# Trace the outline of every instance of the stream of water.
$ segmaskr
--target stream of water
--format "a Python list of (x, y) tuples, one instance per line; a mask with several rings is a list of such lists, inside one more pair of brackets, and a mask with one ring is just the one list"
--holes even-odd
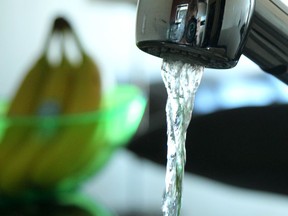
[(185, 142), (186, 138), (186, 131), (191, 119), (194, 104), (194, 100), (197, 89), (200, 84), (204, 68), (204, 67), (187, 63), (180, 61), (175, 61), (168, 59), (164, 59), (162, 66), (162, 77), (167, 91), (168, 97), (166, 106), (167, 126), (167, 162), (165, 182), (165, 191), (163, 197), (162, 211), (164, 216), (179, 216), (181, 210), (182, 188), (182, 183), (184, 175), (184, 171), (186, 160)]

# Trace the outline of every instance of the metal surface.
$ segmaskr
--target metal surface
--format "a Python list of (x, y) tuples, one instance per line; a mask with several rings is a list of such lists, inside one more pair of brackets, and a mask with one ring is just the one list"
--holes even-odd
[(255, 62), (264, 70), (276, 76), (287, 83), (286, 75), (288, 62), (288, 18), (286, 5), (281, 0), (173, 0), (139, 0), (138, 4), (136, 34), (136, 42), (138, 47), (142, 50), (151, 54), (162, 58), (171, 56), (175, 59), (181, 59), (188, 62), (192, 62), (203, 65), (210, 68), (217, 68), (222, 69), (234, 67), (243, 53)]
[(286, 83), (288, 83), (288, 14), (288, 6), (278, 0), (257, 0), (256, 3), (255, 13), (254, 14), (250, 32), (246, 45), (243, 53), (257, 64), (264, 70), (274, 75)]

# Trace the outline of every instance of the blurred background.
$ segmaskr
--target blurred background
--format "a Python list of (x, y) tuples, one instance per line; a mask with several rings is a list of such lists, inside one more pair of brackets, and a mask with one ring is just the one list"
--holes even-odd
[[(131, 83), (140, 87), (148, 96), (157, 88), (163, 89), (160, 71), (162, 60), (149, 55), (138, 50), (135, 44), (135, 32), (136, 0), (44, 0), (40, 1), (34, 0), (0, 0), (0, 99), (12, 96), (23, 75), (43, 49), (43, 44), (56, 16), (61, 15), (69, 19), (86, 50), (94, 59), (100, 67), (104, 85), (104, 91), (120, 83)], [(161, 215), (161, 203), (164, 186), (165, 167), (139, 157), (127, 150), (123, 149), (116, 152), (105, 168), (83, 185), (83, 191), (90, 197), (96, 200), (120, 215)], [(203, 79), (196, 96), (194, 115), (205, 115), (220, 110), (250, 106), (264, 106), (272, 104), (284, 104), (288, 102), (288, 87), (273, 77), (262, 72), (260, 68), (244, 56), (242, 56), (238, 65), (233, 69), (219, 71), (209, 69), (205, 70)], [(288, 200), (286, 196), (237, 188), (230, 186), (190, 173), (186, 173), (183, 186), (184, 190), (182, 211), (184, 216), (221, 216), (225, 215), (242, 216), (283, 216), (288, 214)], [(165, 124), (165, 119), (161, 122), (154, 121), (148, 113), (144, 118), (138, 132), (137, 136), (144, 134), (146, 130), (158, 124)], [(159, 96), (159, 101), (165, 101), (165, 93)]]

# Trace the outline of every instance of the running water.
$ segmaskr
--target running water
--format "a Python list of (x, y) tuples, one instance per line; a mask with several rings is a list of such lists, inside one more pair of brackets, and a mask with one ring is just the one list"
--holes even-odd
[(191, 119), (194, 102), (194, 97), (201, 80), (204, 68), (205, 67), (190, 64), (179, 61), (175, 61), (168, 59), (164, 59), (162, 66), (162, 77), (167, 90), (168, 96), (166, 107), (167, 123), (167, 147), (168, 145), (166, 174), (165, 183), (166, 183), (165, 192), (163, 196), (163, 203), (162, 210), (164, 216), (179, 216), (181, 208), (182, 188), (182, 182), (184, 175), (184, 170), (186, 159), (185, 143), (186, 137), (186, 131)]

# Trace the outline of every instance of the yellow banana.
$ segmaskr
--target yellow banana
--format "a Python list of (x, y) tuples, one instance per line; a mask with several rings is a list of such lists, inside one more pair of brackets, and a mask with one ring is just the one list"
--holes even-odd
[[(31, 186), (29, 180), (29, 171), (35, 162), (34, 160), (38, 155), (44, 146), (49, 144), (49, 140), (57, 133), (57, 125), (49, 126), (50, 121), (40, 121), (35, 123), (33, 130), (30, 130), (22, 144), (13, 148), (13, 157), (11, 157), (7, 160), (7, 164), (0, 175), (1, 177), (0, 186), (10, 193), (15, 192), (19, 193), (21, 190)], [(50, 70), (45, 83), (43, 83), (43, 91), (39, 93), (39, 97), (34, 110), (40, 114), (38, 115), (58, 115), (63, 109), (67, 93), (69, 93), (69, 87), (70, 81), (67, 72), (67, 60), (64, 59), (62, 65), (54, 67)]]
[[(35, 183), (44, 186), (49, 187), (57, 185), (62, 180), (74, 174), (80, 168), (84, 168), (77, 165), (83, 162), (82, 154), (86, 151), (90, 144), (94, 134), (97, 125), (96, 121), (92, 121), (89, 123), (83, 123), (75, 124), (71, 123), (71, 125), (65, 126), (53, 141), (53, 144), (47, 150), (33, 168), (32, 178)], [(83, 63), (78, 69), (74, 71), (72, 84), (73, 86), (66, 108), (64, 111), (65, 114), (71, 114), (95, 111), (100, 106), (101, 88), (100, 74), (99, 70), (91, 58), (87, 55), (83, 55)]]
[(100, 72), (98, 66), (94, 62), (94, 61), (91, 57), (84, 53), (83, 52), (83, 57), (82, 64), (74, 73), (73, 88), (70, 95), (70, 99), (64, 111), (65, 114), (70, 114), (88, 112), (93, 112), (100, 107), (102, 93), (101, 88), (101, 79)]
[[(8, 125), (0, 143), (0, 181), (5, 177), (3, 174), (3, 170), (9, 163), (10, 158), (14, 156), (14, 150), (21, 146), (23, 143), (23, 141), (31, 129), (31, 127), (23, 124), (15, 122), (17, 120), (12, 117), (22, 117), (26, 115), (31, 115), (33, 112), (33, 105), (35, 105), (36, 99), (40, 89), (42, 81), (46, 78), (48, 63), (45, 55), (42, 55), (36, 62), (33, 67), (29, 70), (20, 84), (18, 89), (14, 97), (11, 101), (10, 105), (7, 112), (8, 117), (12, 118), (12, 124)], [(0, 186), (0, 192), (2, 189), (1, 184)]]
[(42, 55), (37, 61), (34, 65), (29, 71), (24, 78), (17, 91), (13, 99), (11, 100), (7, 115), (10, 116), (18, 116), (29, 115), (33, 114), (34, 109), (35, 105), (35, 101), (37, 100), (37, 96), (44, 80), (46, 79), (47, 72), (47, 68), (49, 68), (49, 64), (47, 60), (46, 55)]
[[(47, 60), (46, 60), (45, 56), (41, 56), (41, 57), (27, 74), (20, 85), (14, 97), (11, 101), (7, 114), (8, 117), (31, 115), (33, 112), (33, 107), (35, 103), (39, 89), (43, 80), (45, 77), (48, 64)], [(24, 135), (27, 134), (22, 130), (24, 129), (23, 125), (18, 126), (14, 126), (8, 127), (1, 141), (0, 148), (1, 148), (7, 145), (12, 146), (10, 145), (18, 144), (20, 139), (22, 142), (22, 136), (16, 134), (20, 133)]]
[[(63, 132), (63, 133), (56, 137), (55, 144), (47, 156), (51, 155), (50, 159), (45, 156), (46, 160), (42, 162), (41, 166), (36, 165), (38, 169), (35, 169), (37, 175), (35, 175), (33, 180), (42, 186), (47, 187), (52, 187), (56, 186), (63, 180), (70, 177), (85, 168), (86, 162), (83, 158), (84, 153), (85, 155), (84, 159), (89, 160), (88, 156), (91, 152), (94, 156), (95, 152), (95, 148), (91, 149), (90, 145), (94, 145), (91, 141), (91, 137), (95, 131), (95, 123), (76, 124), (72, 126), (68, 126)], [(81, 166), (78, 165), (81, 164)]]
[[(104, 139), (101, 139), (102, 133), (100, 126), (99, 126), (94, 133), (94, 136), (86, 142), (86, 144), (81, 146), (81, 150), (79, 151), (79, 155), (77, 158), (77, 162), (72, 165), (69, 170), (65, 168), (66, 172), (62, 172), (58, 174), (58, 178), (54, 179), (53, 183), (56, 184), (58, 183), (60, 188), (63, 187), (72, 185), (72, 186), (79, 182), (87, 179), (91, 175), (95, 173), (98, 169), (102, 167), (102, 163), (106, 161), (109, 157), (112, 150), (111, 146), (107, 147)], [(88, 136), (92, 136), (89, 133)], [(74, 156), (75, 158), (75, 153)]]
[(31, 185), (27, 175), (28, 175), (29, 171), (33, 165), (37, 161), (33, 161), (34, 156), (39, 153), (41, 146), (45, 144), (45, 141), (47, 141), (47, 137), (45, 137), (40, 133), (37, 135), (34, 130), (33, 136), (30, 136), (26, 141), (25, 139), (26, 144), (19, 146), (18, 150), (13, 149), (10, 160), (8, 160), (7, 164), (3, 170), (1, 174), (1, 178), (0, 185), (2, 191), (8, 194), (18, 194), (26, 191), (24, 189), (30, 189)]
[(70, 64), (68, 60), (64, 56), (60, 65), (52, 66), (49, 75), (46, 79), (46, 81), (42, 83), (43, 87), (43, 91), (40, 94), (38, 98), (37, 104), (34, 108), (34, 112), (39, 116), (55, 116), (60, 115), (64, 111), (67, 100), (71, 90), (70, 73)]

